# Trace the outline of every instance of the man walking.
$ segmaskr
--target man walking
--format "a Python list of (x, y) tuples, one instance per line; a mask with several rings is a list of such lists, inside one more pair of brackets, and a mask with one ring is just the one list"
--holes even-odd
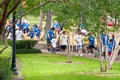
[(77, 57), (79, 52), (80, 56), (83, 56), (82, 49), (82, 38), (81, 31), (79, 30), (77, 35), (75, 37), (76, 44), (76, 48), (78, 51), (78, 53), (76, 55)]

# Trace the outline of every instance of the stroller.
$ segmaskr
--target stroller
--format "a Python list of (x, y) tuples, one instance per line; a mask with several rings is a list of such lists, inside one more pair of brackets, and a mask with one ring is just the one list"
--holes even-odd
[(96, 47), (95, 46), (95, 51), (94, 56), (95, 58), (99, 57), (100, 53), (100, 50)]

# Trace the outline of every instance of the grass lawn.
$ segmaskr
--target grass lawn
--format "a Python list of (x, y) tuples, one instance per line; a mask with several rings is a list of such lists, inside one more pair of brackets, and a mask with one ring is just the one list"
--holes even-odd
[(99, 60), (88, 59), (86, 58), (78, 57), (74, 56), (72, 59), (73, 62), (71, 63), (66, 63), (64, 62), (68, 59), (67, 58), (65, 55), (51, 54), (45, 54), (41, 53), (43, 54), (17, 54), (18, 59), (20, 63), (19, 62), (20, 66), (19, 65), (21, 73), (25, 78), (25, 80), (120, 80), (120, 63), (115, 63), (113, 66), (112, 70), (110, 70), (106, 72), (100, 72), (99, 67)]

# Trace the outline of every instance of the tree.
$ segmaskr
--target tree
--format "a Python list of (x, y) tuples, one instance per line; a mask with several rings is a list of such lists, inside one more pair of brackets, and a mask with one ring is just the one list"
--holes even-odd
[[(22, 9), (26, 11), (21, 17), (22, 17), (29, 13), (33, 15), (34, 12), (34, 15), (39, 15), (39, 11), (40, 11), (39, 7), (41, 7), (41, 11), (44, 13), (50, 13), (51, 13), (51, 9), (54, 13), (55, 11), (56, 16), (55, 20), (56, 20), (61, 23), (64, 22), (66, 23), (66, 26), (64, 28), (68, 30), (73, 30), (71, 29), (72, 27), (70, 26), (77, 26), (79, 27), (81, 21), (80, 20), (81, 17), (85, 19), (81, 22), (84, 22), (85, 26), (85, 27), (88, 31), (93, 33), (95, 35), (99, 35), (101, 30), (104, 30), (106, 33), (108, 30), (110, 31), (114, 31), (118, 30), (118, 27), (116, 27), (116, 24), (114, 28), (110, 30), (110, 29), (107, 28), (107, 23), (103, 26), (101, 22), (101, 19), (104, 18), (106, 23), (107, 21), (107, 14), (108, 14), (112, 17), (119, 20), (120, 13), (119, 9), (120, 7), (119, 5), (120, 1), (118, 0), (46, 0), (42, 0), (42, 2), (39, 1), (41, 0), (26, 0), (26, 4), (25, 2), (22, 4), (24, 8)], [(1, 12), (0, 19), (0, 35), (2, 35), (3, 29), (4, 31), (6, 21), (9, 15), (16, 10), (22, 0), (15, 0), (15, 2), (12, 0), (4, 0), (0, 1), (0, 8)], [(47, 30), (51, 27), (49, 27), (48, 26), (52, 25), (50, 24), (46, 24), (46, 26), (49, 28), (45, 29)], [(51, 15), (49, 14), (49, 15), (47, 14), (49, 20), (48, 23), (51, 19), (50, 20)], [(49, 3), (51, 2), (57, 2), (55, 3)], [(5, 49), (4, 47), (3, 51)], [(47, 4), (48, 3), (50, 4)], [(36, 9), (38, 10), (35, 10)], [(7, 44), (6, 45), (7, 47)]]
[[(2, 0), (0, 3), (0, 8), (2, 16), (1, 14), (0, 17), (0, 41), (2, 41), (2, 33), (5, 28), (6, 22), (8, 18), (9, 15), (15, 11), (13, 10), (16, 10), (19, 5), (22, 1), (23, 0), (15, 0), (15, 3), (14, 0)], [(57, 1), (62, 2), (62, 0), (51, 0), (43, 1), (41, 4), (37, 4), (38, 1), (40, 3), (39, 0), (29, 0), (31, 1), (27, 0), (26, 0), (26, 4), (24, 1), (23, 6), (24, 7), (26, 7), (23, 9), (27, 11), (15, 21), (15, 23), (13, 23), (14, 26), (17, 21), (19, 19), (29, 13), (38, 8), (47, 4), (47, 3), (54, 2), (59, 2)], [(8, 31), (8, 33), (5, 37), (5, 46), (0, 52), (1, 54), (3, 50), (4, 52), (4, 48), (5, 50), (8, 46), (7, 43), (7, 39), (6, 39), (9, 33)], [(31, 5), (32, 4), (34, 5)]]

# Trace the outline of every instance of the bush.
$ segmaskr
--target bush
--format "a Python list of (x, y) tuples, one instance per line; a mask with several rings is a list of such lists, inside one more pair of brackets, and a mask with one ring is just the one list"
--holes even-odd
[(32, 48), (33, 49), (18, 49), (17, 48), (16, 53), (21, 54), (34, 53), (41, 53), (41, 50)]
[[(12, 54), (11, 47), (9, 47), (3, 51), (0, 55), (0, 80), (11, 80), (11, 73), (12, 75), (11, 70), (11, 62)], [(4, 46), (0, 45), (0, 49), (2, 49), (2, 47)]]
[[(16, 49), (30, 49), (34, 47), (37, 43), (37, 40), (17, 40), (16, 43)], [(12, 41), (8, 41), (8, 45), (9, 43), (12, 47)]]

